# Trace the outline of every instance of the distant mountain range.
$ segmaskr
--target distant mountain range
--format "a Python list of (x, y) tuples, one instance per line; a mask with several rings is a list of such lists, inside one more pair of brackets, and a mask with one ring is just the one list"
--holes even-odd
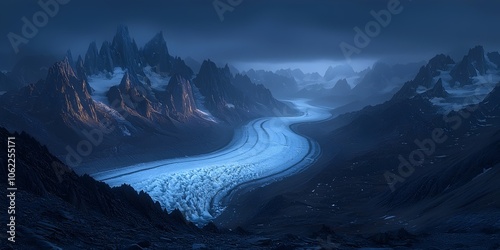
[[(402, 227), (425, 233), (448, 232), (481, 232), (490, 233), (484, 228), (497, 228), (499, 216), (498, 208), (500, 165), (500, 69), (497, 52), (485, 53), (482, 46), (471, 48), (461, 61), (456, 62), (446, 55), (437, 55), (422, 66), (416, 75), (391, 97), (381, 104), (365, 107), (353, 112), (344, 112), (333, 119), (305, 127), (302, 131), (307, 135), (317, 139), (325, 153), (318, 159), (317, 172), (298, 189), (277, 194), (255, 212), (247, 223), (255, 228), (261, 223), (273, 222), (273, 229), (290, 226), (283, 216), (308, 223), (323, 223), (359, 231), (382, 227), (397, 229)], [(324, 212), (311, 217), (310, 206)], [(346, 218), (351, 218), (343, 224), (338, 222)], [(337, 208), (332, 214), (331, 207)]]
[(322, 76), (319, 72), (305, 73), (299, 69), (281, 69), (274, 72), (271, 71), (250, 69), (241, 73), (248, 76), (252, 81), (263, 85), (271, 91), (273, 95), (283, 99), (302, 98), (309, 98), (314, 100), (318, 104), (337, 107), (345, 105), (344, 112), (359, 110), (364, 106), (378, 104), (390, 99), (403, 85), (404, 82), (411, 80), (418, 71), (419, 67), (425, 62), (391, 65), (386, 63), (378, 62), (371, 67), (357, 73), (350, 65), (339, 65), (334, 67), (330, 66)]
[(10, 91), (0, 96), (0, 114), (9, 119), (2, 119), (0, 126), (19, 131), (23, 130), (36, 136), (38, 140), (51, 145), (57, 145), (62, 152), (65, 144), (76, 144), (83, 139), (87, 138), (90, 131), (99, 131), (103, 138), (101, 146), (112, 147), (134, 138), (157, 134), (170, 138), (189, 136), (190, 131), (209, 127), (232, 126), (260, 116), (271, 116), (292, 115), (296, 113), (294, 109), (275, 99), (269, 90), (261, 85), (257, 85), (245, 76), (232, 74), (228, 66), (220, 68), (210, 60), (204, 61), (200, 66), (198, 72), (194, 72), (181, 58), (171, 56), (161, 32), (156, 35), (140, 49), (126, 27), (120, 26), (111, 42), (104, 41), (99, 48), (95, 42), (90, 44), (84, 57), (78, 56), (75, 62), (69, 50), (64, 59), (40, 71), (40, 66), (46, 59), (20, 61), (11, 73), (0, 74), (0, 82), (4, 87), (1, 91)]

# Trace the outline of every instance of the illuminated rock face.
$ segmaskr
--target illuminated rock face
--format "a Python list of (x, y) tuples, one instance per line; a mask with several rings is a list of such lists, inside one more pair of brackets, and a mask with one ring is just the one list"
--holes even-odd
[(174, 74), (171, 78), (168, 85), (166, 90), (167, 94), (165, 102), (171, 111), (172, 115), (179, 119), (187, 119), (194, 115), (197, 108), (196, 105), (191, 84), (189, 80), (187, 80), (179, 74)]

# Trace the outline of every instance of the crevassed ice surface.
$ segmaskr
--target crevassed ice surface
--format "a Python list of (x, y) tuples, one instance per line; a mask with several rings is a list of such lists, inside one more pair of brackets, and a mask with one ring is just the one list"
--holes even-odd
[(170, 212), (177, 208), (185, 215), (187, 219), (201, 226), (207, 223), (219, 215), (226, 208), (223, 200), (231, 191), (242, 185), (255, 185), (262, 186), (301, 171), (314, 162), (320, 151), (319, 145), (309, 139), (295, 133), (290, 129), (290, 125), (297, 123), (317, 121), (326, 119), (331, 116), (327, 109), (311, 106), (307, 104), (305, 100), (293, 101), (297, 108), (302, 111), (302, 115), (293, 117), (278, 117), (260, 118), (252, 121), (238, 130), (233, 139), (226, 147), (212, 153), (191, 157), (170, 159), (139, 164), (123, 168), (92, 174), (94, 178), (104, 181), (111, 186), (118, 186), (125, 183), (129, 184), (137, 190), (143, 190)]

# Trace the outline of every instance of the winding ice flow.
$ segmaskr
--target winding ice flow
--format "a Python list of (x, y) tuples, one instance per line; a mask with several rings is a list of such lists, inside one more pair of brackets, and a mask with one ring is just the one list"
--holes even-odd
[(225, 147), (217, 151), (207, 154), (186, 158), (171, 159), (139, 164), (123, 168), (93, 174), (94, 178), (104, 181), (111, 186), (118, 186), (124, 183), (129, 184), (137, 190), (143, 190), (170, 212), (176, 208), (183, 212), (187, 219), (201, 226), (218, 216), (225, 209), (223, 200), (232, 191), (244, 185), (264, 185), (301, 171), (314, 162), (320, 152), (319, 145), (312, 141), (295, 133), (290, 129), (290, 125), (297, 123), (316, 121), (327, 119), (330, 115), (327, 109), (310, 106), (303, 100), (294, 102), (297, 108), (303, 112), (302, 116), (290, 117), (273, 117), (256, 119), (236, 131), (233, 140)]

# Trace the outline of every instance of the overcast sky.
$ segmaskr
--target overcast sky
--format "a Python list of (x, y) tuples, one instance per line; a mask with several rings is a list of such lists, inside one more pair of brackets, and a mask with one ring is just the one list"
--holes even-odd
[[(22, 56), (39, 53), (61, 55), (70, 48), (74, 55), (83, 54), (92, 40), (99, 44), (105, 40), (111, 40), (119, 24), (126, 24), (140, 47), (158, 32), (163, 31), (171, 54), (183, 57), (190, 56), (199, 60), (208, 58), (220, 62), (229, 62), (243, 69), (250, 67), (274, 69), (282, 67), (300, 67), (307, 71), (318, 71), (323, 74), (327, 66), (347, 62), (338, 44), (345, 42), (352, 45), (355, 34), (354, 27), (364, 29), (366, 24), (374, 19), (370, 11), (388, 10), (388, 0), (244, 0), (231, 11), (225, 11), (222, 22), (214, 7), (214, 0), (110, 0), (106, 1), (88, 0), (73, 0), (61, 6), (57, 14), (49, 20), (27, 44), (19, 46), (19, 53), (15, 53), (8, 39), (9, 31), (22, 36), (22, 16), (32, 20), (34, 14), (42, 9), (34, 0), (1, 0), (0, 5), (0, 57), (0, 67), (9, 68)], [(359, 54), (353, 54), (351, 62), (358, 70), (377, 60), (404, 62), (425, 60), (437, 53), (463, 54), (469, 48), (481, 43), (488, 51), (500, 49), (500, 32), (498, 32), (500, 1), (463, 0), (437, 1), (400, 0), (401, 13), (392, 15), (390, 23), (380, 29), (380, 34), (372, 38), (367, 47), (361, 48)], [(234, 2), (239, 0), (216, 0), (223, 3)]]

